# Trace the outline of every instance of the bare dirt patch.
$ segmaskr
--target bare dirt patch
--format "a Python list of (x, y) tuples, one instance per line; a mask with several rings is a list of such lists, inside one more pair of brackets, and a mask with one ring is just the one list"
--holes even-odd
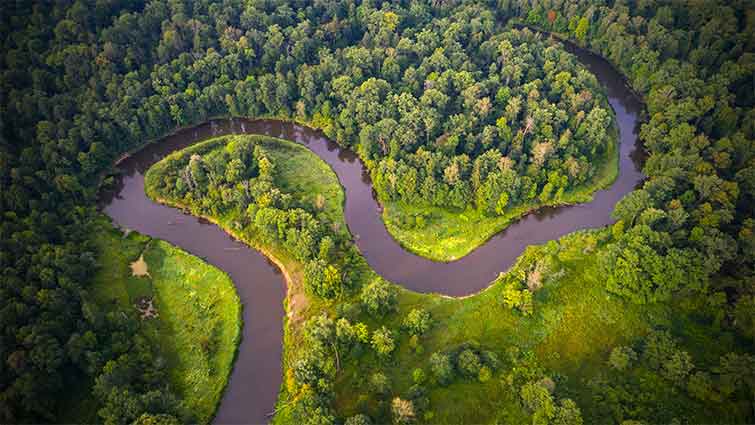
[(132, 276), (141, 277), (151, 277), (148, 270), (148, 265), (144, 259), (144, 255), (142, 253), (139, 258), (135, 261), (130, 264), (130, 267), (132, 272)]

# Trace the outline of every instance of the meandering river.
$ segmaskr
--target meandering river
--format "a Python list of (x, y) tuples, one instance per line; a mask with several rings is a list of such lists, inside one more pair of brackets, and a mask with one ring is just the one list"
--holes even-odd
[(144, 148), (117, 164), (122, 173), (118, 178), (115, 191), (102, 195), (103, 210), (119, 225), (170, 242), (222, 269), (233, 279), (243, 305), (243, 337), (232, 374), (215, 419), (215, 423), (264, 423), (274, 406), (282, 378), (281, 364), (285, 285), (281, 271), (260, 253), (233, 239), (215, 225), (172, 208), (152, 202), (144, 193), (144, 175), (148, 168), (169, 153), (214, 136), (236, 133), (263, 134), (295, 141), (308, 147), (333, 168), (345, 190), (345, 217), (357, 244), (371, 266), (385, 278), (418, 292), (435, 292), (452, 296), (461, 296), (478, 292), (509, 267), (528, 245), (543, 243), (579, 229), (600, 227), (613, 223), (610, 214), (616, 202), (643, 180), (640, 167), (642, 151), (637, 142), (637, 128), (642, 107), (640, 101), (625, 84), (622, 76), (603, 59), (566, 43), (565, 48), (575, 54), (603, 85), (615, 114), (620, 136), (620, 168), (618, 178), (609, 189), (596, 192), (592, 202), (573, 206), (541, 209), (524, 217), (468, 255), (451, 263), (434, 262), (405, 251), (388, 233), (382, 221), (380, 207), (374, 197), (368, 173), (354, 153), (326, 139), (320, 132), (294, 124), (272, 120), (254, 120), (240, 119), (211, 121), (190, 129), (184, 129)]

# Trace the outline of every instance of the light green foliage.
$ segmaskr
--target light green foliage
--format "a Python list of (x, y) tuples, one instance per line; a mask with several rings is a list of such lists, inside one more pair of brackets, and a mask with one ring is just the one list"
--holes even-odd
[(439, 384), (444, 385), (449, 383), (453, 379), (454, 371), (450, 358), (445, 354), (436, 352), (431, 355), (429, 360), (432, 373)]
[(469, 349), (465, 349), (459, 354), (457, 358), (457, 367), (464, 375), (475, 377), (479, 374), (481, 366), (479, 358), (476, 353)]
[(345, 420), (344, 425), (370, 425), (373, 423), (372, 422), (369, 417), (363, 414), (359, 414), (350, 417)]
[(179, 425), (180, 423), (178, 419), (172, 416), (163, 414), (155, 415), (144, 413), (137, 420), (133, 422), (133, 425)]
[(417, 368), (413, 370), (412, 375), (413, 382), (418, 385), (422, 385), (425, 381), (425, 375), (424, 370), (420, 368)]
[(562, 399), (559, 407), (550, 423), (553, 425), (582, 425), (583, 421), (580, 409), (574, 401), (570, 399)]
[(422, 309), (412, 309), (405, 318), (403, 322), (403, 327), (408, 331), (410, 335), (414, 335), (421, 336), (432, 326), (432, 319), (429, 313)]
[(384, 327), (374, 331), (371, 340), (372, 345), (376, 352), (381, 356), (386, 357), (390, 355), (395, 348), (395, 343), (392, 334), (389, 330)]
[(581, 17), (583, 18), (579, 19), (578, 23), (575, 29), (575, 35), (578, 40), (584, 40), (586, 36), (587, 32), (589, 28), (589, 22), (587, 18), (585, 17)]
[(379, 372), (375, 372), (370, 378), (370, 385), (373, 391), (379, 394), (387, 394), (390, 390), (391, 386), (388, 377), (384, 374)]
[(620, 371), (624, 370), (630, 365), (632, 361), (636, 360), (637, 356), (635, 351), (628, 347), (620, 346), (614, 348), (611, 352), (609, 362), (611, 366)]

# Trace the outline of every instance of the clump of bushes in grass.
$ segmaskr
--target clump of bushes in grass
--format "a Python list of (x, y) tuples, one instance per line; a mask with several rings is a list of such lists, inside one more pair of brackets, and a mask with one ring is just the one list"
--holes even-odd
[(505, 274), (501, 273), (494, 283), (501, 286), (501, 300), (504, 306), (517, 310), (527, 316), (532, 315), (534, 310), (533, 295), (548, 282), (558, 278), (564, 273), (557, 269), (557, 256), (559, 248), (558, 243), (552, 241), (543, 246), (527, 248), (514, 266)]
[(475, 379), (483, 383), (489, 381), (500, 367), (500, 361), (494, 352), (480, 349), (475, 343), (469, 342), (464, 344), (456, 349), (448, 352), (436, 352), (431, 355), (429, 359), (430, 367), (433, 378), (437, 384), (443, 386), (448, 385), (453, 382), (456, 378)]
[(388, 313), (396, 310), (398, 292), (395, 286), (392, 285), (380, 277), (376, 277), (372, 282), (364, 286), (360, 295), (360, 300), (363, 306), (372, 314), (377, 317), (381, 317)]

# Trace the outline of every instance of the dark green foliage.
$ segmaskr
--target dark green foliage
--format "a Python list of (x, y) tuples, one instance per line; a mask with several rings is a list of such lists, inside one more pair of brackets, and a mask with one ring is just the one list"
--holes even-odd
[[(97, 254), (87, 242), (99, 176), (120, 155), (176, 128), (221, 115), (276, 115), (308, 120), (372, 161), (373, 182), (381, 196), (459, 208), (473, 204), (487, 214), (497, 214), (524, 200), (548, 200), (587, 180), (607, 141), (602, 132), (607, 116), (590, 75), (559, 49), (523, 30), (500, 35), (495, 18), (519, 17), (545, 29), (561, 32), (609, 58), (647, 102), (648, 119), (640, 135), (649, 153), (643, 192), (618, 207), (624, 226), (602, 262), (610, 290), (637, 302), (649, 303), (730, 288), (737, 332), (752, 339), (751, 288), (717, 282), (752, 281), (755, 186), (752, 141), (755, 136), (751, 6), (745, 2), (553, 2), (497, 1), (494, 8), (462, 2), (399, 3), (305, 2), (294, 8), (285, 2), (193, 2), (1, 2), (0, 11), (3, 59), (0, 63), (0, 266), (1, 270), (0, 422), (54, 422), (61, 394), (73, 382), (94, 381), (104, 366), (136, 348), (137, 323), (87, 303), (86, 291)], [(279, 242), (300, 259), (336, 262), (321, 246), (324, 229), (317, 232), (310, 212), (296, 209), (251, 167), (245, 175), (240, 166), (254, 161), (230, 159), (221, 176), (227, 189), (256, 177), (258, 186), (223, 192), (210, 188), (221, 173), (198, 160), (181, 170), (185, 175), (171, 186), (179, 193), (203, 196), (195, 207), (206, 212), (255, 201), (256, 208), (244, 208), (266, 236)], [(721, 360), (721, 373), (687, 375), (698, 398), (752, 400), (750, 375), (729, 370), (755, 371), (745, 354)], [(153, 381), (127, 373), (129, 393), (115, 391), (105, 417), (129, 400), (140, 400), (130, 406), (162, 405), (150, 414), (159, 415), (173, 403), (152, 401)], [(335, 422), (326, 400), (308, 394), (296, 408), (302, 422)], [(673, 355), (665, 373), (677, 380), (688, 367), (683, 357)], [(527, 292), (519, 283), (514, 306), (530, 312)], [(311, 291), (328, 297), (341, 293), (328, 285), (314, 285)], [(628, 389), (606, 390), (606, 400), (625, 400)], [(636, 417), (621, 410), (600, 416), (618, 421)], [(671, 422), (670, 416), (660, 411), (649, 420)], [(134, 421), (145, 412), (132, 411), (123, 417)], [(488, 164), (499, 152), (503, 159), (496, 168)]]
[(672, 421), (687, 417), (690, 411), (705, 406), (719, 406), (727, 404), (731, 410), (723, 412), (725, 417), (736, 414), (735, 409), (748, 407), (732, 401), (732, 397), (751, 396), (755, 382), (751, 369), (755, 362), (753, 355), (730, 353), (708, 365), (697, 365), (690, 354), (679, 347), (679, 343), (668, 331), (656, 330), (649, 334), (635, 345), (640, 347), (639, 356), (629, 347), (617, 347), (612, 350), (609, 360), (614, 369), (607, 377), (595, 379), (588, 383), (600, 404), (592, 407), (598, 411), (590, 413), (620, 421), (629, 417), (650, 420)]
[(454, 373), (454, 368), (448, 355), (441, 353), (433, 353), (430, 357), (430, 365), (433, 375), (440, 385), (446, 385), (453, 379)]

